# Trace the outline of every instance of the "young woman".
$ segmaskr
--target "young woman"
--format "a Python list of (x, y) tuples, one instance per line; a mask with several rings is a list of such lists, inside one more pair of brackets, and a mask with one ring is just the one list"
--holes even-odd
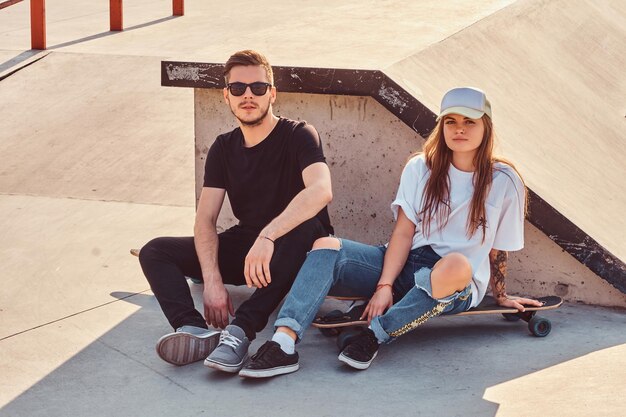
[(321, 238), (316, 241), (278, 315), (274, 337), (262, 346), (240, 373), (244, 377), (267, 377), (296, 371), (299, 366), (295, 345), (314, 318), (326, 295), (362, 296), (371, 298), (362, 316), (371, 324), (340, 353), (339, 360), (357, 369), (367, 369), (376, 356), (380, 344), (387, 343), (437, 315), (458, 313), (478, 305), (483, 298), (490, 282), (494, 297), (500, 305), (524, 310), (524, 305), (539, 306), (539, 301), (523, 298), (510, 299), (505, 292), (504, 276), (506, 272), (507, 252), (522, 249), (526, 196), (524, 184), (513, 165), (492, 155), (494, 136), (490, 104), (482, 90), (471, 88), (455, 88), (446, 93), (443, 99), (437, 125), (425, 143), (423, 152), (412, 157), (404, 168), (396, 198), (391, 206), (396, 222), (388, 245), (377, 247), (332, 237)]

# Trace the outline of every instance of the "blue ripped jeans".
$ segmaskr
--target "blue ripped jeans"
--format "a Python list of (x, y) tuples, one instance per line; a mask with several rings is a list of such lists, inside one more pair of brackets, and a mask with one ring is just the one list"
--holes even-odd
[[(274, 324), (275, 328), (282, 326), (291, 328), (298, 335), (298, 342), (302, 339), (304, 332), (312, 322), (327, 295), (338, 296), (360, 296), (369, 298), (373, 295), (381, 275), (386, 246), (372, 246), (348, 240), (341, 239), (341, 249), (319, 249), (310, 251), (283, 305)], [(375, 317), (370, 325), (380, 343), (386, 343), (418, 326), (427, 320), (440, 314), (455, 314), (469, 309), (471, 302), (471, 290), (469, 285), (463, 290), (441, 299), (433, 299), (430, 277), (431, 269), (440, 258), (428, 245), (411, 251), (400, 274), (393, 284), (394, 304), (384, 315)]]

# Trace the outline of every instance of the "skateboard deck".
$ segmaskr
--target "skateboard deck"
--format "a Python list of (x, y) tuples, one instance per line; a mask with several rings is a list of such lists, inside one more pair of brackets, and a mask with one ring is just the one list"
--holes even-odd
[[(536, 316), (536, 312), (557, 309), (563, 302), (562, 298), (555, 296), (551, 296), (538, 298), (536, 299), (544, 304), (540, 307), (526, 307), (524, 313), (512, 308), (502, 307), (496, 304), (495, 300), (491, 296), (486, 296), (480, 304), (480, 305), (464, 312), (451, 315), (446, 315), (446, 317), (491, 314), (502, 314), (507, 321), (512, 321), (523, 320), (527, 322), (529, 329), (533, 335), (540, 337), (544, 337), (551, 332), (551, 324), (549, 320)], [(359, 319), (367, 304), (367, 300), (361, 298), (335, 297), (329, 297), (327, 298), (339, 299), (364, 300), (364, 304), (352, 307), (346, 312), (335, 310), (325, 315), (317, 317), (313, 322), (312, 326), (319, 328), (323, 334), (330, 336), (337, 335), (341, 332), (342, 328), (354, 326), (367, 326), (367, 321)]]

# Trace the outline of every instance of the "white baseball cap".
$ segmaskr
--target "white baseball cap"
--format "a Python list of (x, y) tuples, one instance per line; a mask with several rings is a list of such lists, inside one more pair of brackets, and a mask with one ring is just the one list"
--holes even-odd
[(492, 118), (490, 102), (487, 99), (485, 93), (480, 89), (469, 87), (462, 87), (449, 90), (444, 96), (441, 103), (440, 112), (438, 119), (449, 114), (458, 114), (473, 119), (481, 118), (485, 114)]

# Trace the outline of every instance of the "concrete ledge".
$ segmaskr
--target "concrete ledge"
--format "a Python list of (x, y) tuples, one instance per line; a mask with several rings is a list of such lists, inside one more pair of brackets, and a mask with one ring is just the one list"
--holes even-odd
[[(380, 71), (376, 70), (358, 70), (326, 68), (287, 67), (273, 66), (275, 82), (280, 92), (365, 96), (372, 97), (421, 136), (427, 136), (434, 126), (436, 117), (433, 113), (390, 78)], [(204, 88), (224, 88), (223, 64), (192, 63), (168, 61), (163, 61), (161, 67), (162, 85), (166, 86)]]
[[(435, 123), (436, 115), (381, 71), (373, 70), (358, 70), (323, 68), (283, 67), (274, 67), (276, 85), (280, 92), (292, 92), (360, 96), (371, 96), (393, 114), (420, 135), (425, 136), (431, 131)], [(529, 189), (530, 203), (529, 221), (563, 249), (596, 274), (624, 293), (626, 293), (626, 265), (587, 234), (570, 221), (534, 192)], [(224, 86), (222, 64), (163, 61), (161, 65), (162, 86), (220, 89)]]

